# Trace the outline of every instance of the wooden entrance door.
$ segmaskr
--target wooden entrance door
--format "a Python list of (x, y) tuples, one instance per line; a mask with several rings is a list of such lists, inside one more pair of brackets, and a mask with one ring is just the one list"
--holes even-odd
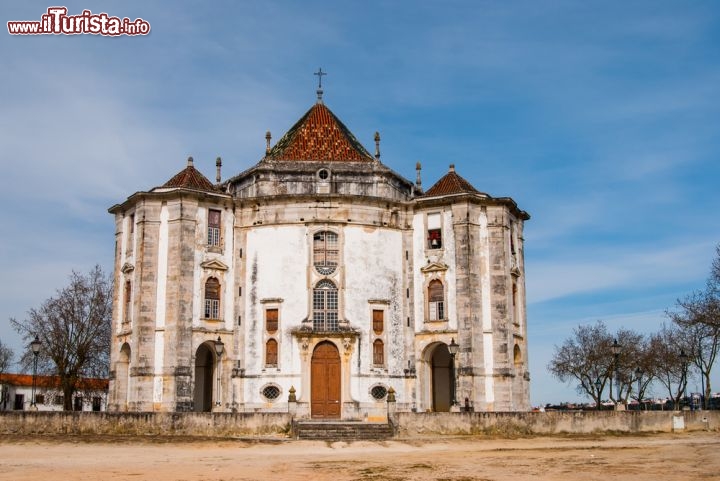
[(340, 358), (337, 347), (331, 343), (326, 341), (317, 345), (313, 353), (311, 364), (311, 417), (316, 418), (339, 418), (341, 406), (340, 397), (341, 391)]

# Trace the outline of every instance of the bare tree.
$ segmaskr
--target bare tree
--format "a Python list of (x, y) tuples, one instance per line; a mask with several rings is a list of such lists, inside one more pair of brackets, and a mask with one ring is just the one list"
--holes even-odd
[(698, 371), (704, 386), (703, 397), (706, 403), (710, 397), (711, 389), (711, 372), (720, 349), (720, 301), (709, 280), (708, 288), (702, 291), (697, 291), (683, 299), (677, 301), (677, 310), (667, 312), (671, 320), (683, 331), (683, 336), (689, 341), (688, 354), (692, 363)]
[[(632, 330), (626, 329), (619, 329), (616, 333), (613, 342), (616, 340), (619, 347), (619, 351), (617, 357), (613, 356), (611, 367), (612, 371), (611, 382), (611, 392), (609, 397), (615, 402), (627, 403), (635, 387), (638, 376), (637, 371), (639, 368), (645, 371), (644, 375), (650, 375), (652, 371), (646, 358), (647, 344), (643, 335)], [(612, 353), (607, 351), (606, 355), (610, 355)]]
[(717, 291), (720, 290), (720, 243), (716, 248), (716, 256), (713, 261), (711, 267), (711, 272), (709, 280), (709, 284), (711, 289), (715, 291), (716, 297), (718, 293)]
[(656, 378), (666, 389), (669, 397), (673, 402), (674, 406), (678, 407), (687, 385), (687, 360), (682, 358), (682, 354), (688, 355), (690, 343), (685, 336), (686, 332), (682, 329), (675, 325), (669, 326), (663, 325), (660, 331), (652, 335), (650, 341), (650, 347), (653, 353), (656, 372)]
[[(14, 355), (12, 349), (5, 345), (0, 340), (0, 376), (8, 369), (12, 362)], [(2, 404), (0, 409), (5, 410), (8, 402), (8, 387), (4, 384), (0, 393), (0, 404)]]
[(556, 346), (554, 355), (548, 366), (549, 371), (562, 382), (574, 381), (578, 382), (576, 389), (581, 394), (586, 394), (596, 402), (596, 407), (600, 409), (602, 398), (602, 393), (609, 381), (612, 371), (612, 355), (610, 355), (613, 339), (602, 321), (598, 321), (594, 324), (579, 326), (573, 330), (573, 335), (564, 341), (561, 347)]
[(13, 350), (7, 346), (3, 344), (0, 339), (0, 374), (4, 373), (11, 365), (14, 354)]
[[(11, 324), (28, 342), (37, 335), (43, 346), (38, 356), (38, 371), (58, 375), (64, 398), (64, 410), (72, 410), (72, 398), (83, 377), (107, 377), (109, 365), (112, 301), (112, 282), (99, 266), (95, 266), (88, 274), (84, 275), (73, 271), (68, 285), (57, 291), (57, 295), (44, 301), (40, 307), (29, 309), (27, 319), (21, 321), (10, 319)], [(32, 361), (32, 355), (26, 352), (21, 361), (26, 368)]]

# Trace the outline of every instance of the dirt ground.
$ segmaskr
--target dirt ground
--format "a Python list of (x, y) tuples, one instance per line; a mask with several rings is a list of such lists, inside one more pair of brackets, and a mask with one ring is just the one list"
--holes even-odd
[(0, 480), (26, 481), (114, 480), (153, 481), (328, 480), (337, 481), (354, 480), (413, 481), (434, 480), (475, 481), (524, 480), (583, 481), (616, 479), (637, 481), (720, 480), (720, 434), (705, 432), (638, 436), (541, 437), (513, 439), (465, 438), (377, 442), (352, 442), (286, 441), (210, 440), (74, 437), (59, 438), (29, 437), (17, 439), (6, 436), (0, 441)]

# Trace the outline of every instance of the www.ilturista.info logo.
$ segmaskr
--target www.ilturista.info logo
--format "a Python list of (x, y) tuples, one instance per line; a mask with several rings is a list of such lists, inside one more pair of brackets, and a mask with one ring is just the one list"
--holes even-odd
[(67, 7), (51, 7), (47, 9), (47, 13), (42, 15), (40, 21), (7, 21), (8, 31), (11, 35), (40, 35), (51, 34), (60, 35), (89, 34), (113, 36), (126, 35), (147, 35), (150, 31), (150, 23), (140, 18), (133, 20), (111, 16), (105, 13), (94, 14), (89, 10), (85, 10), (79, 15), (67, 15)]

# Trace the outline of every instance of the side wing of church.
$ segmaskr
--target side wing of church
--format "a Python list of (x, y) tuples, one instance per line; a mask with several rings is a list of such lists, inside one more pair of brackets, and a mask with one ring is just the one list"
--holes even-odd
[(413, 184), (380, 162), (379, 136), (372, 156), (320, 99), (273, 147), (268, 133), (265, 157), (253, 167), (221, 183), (219, 160), (215, 185), (198, 171), (190, 158), (186, 167), (162, 186), (137, 193), (109, 210), (116, 217), (115, 286), (109, 410), (119, 411), (287, 412), (291, 399), (299, 417), (324, 419), (370, 419), (382, 417), (389, 390), (395, 391), (397, 411), (522, 411), (530, 409), (522, 224), (530, 217), (508, 197), (496, 198), (475, 189), (450, 166), (449, 172), (424, 192), (419, 179)]

